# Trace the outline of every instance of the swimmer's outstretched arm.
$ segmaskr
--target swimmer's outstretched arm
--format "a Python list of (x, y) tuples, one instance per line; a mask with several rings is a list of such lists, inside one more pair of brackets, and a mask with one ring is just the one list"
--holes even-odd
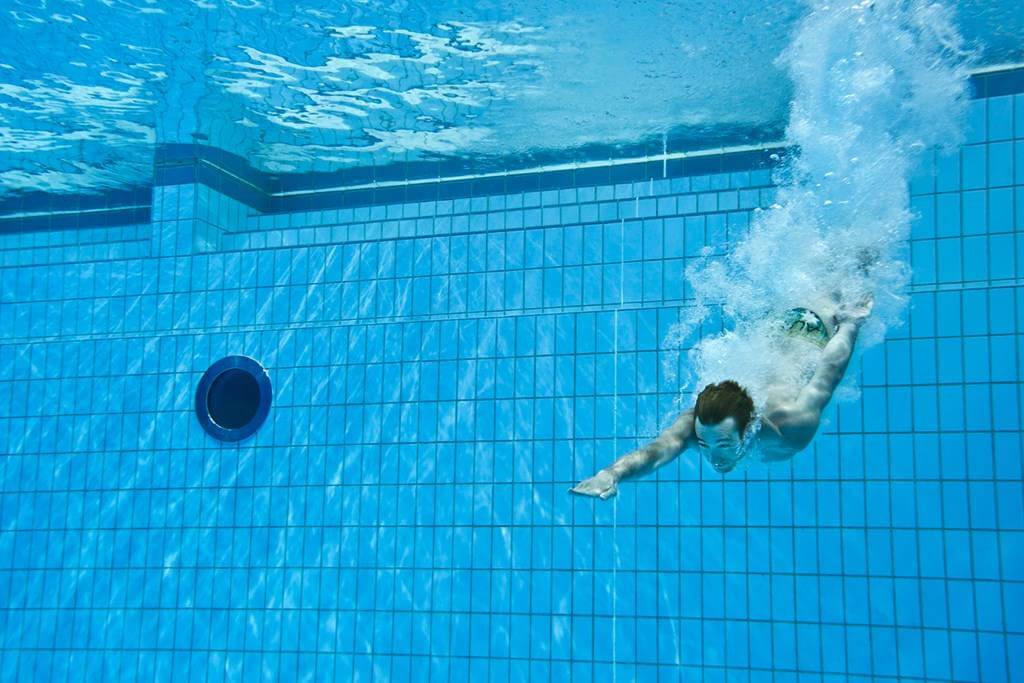
[(672, 425), (663, 431), (658, 438), (642, 448), (623, 456), (601, 471), (570, 489), (571, 493), (606, 499), (617, 494), (617, 484), (624, 479), (642, 476), (674, 459), (694, 441), (694, 418), (692, 409), (681, 414)]

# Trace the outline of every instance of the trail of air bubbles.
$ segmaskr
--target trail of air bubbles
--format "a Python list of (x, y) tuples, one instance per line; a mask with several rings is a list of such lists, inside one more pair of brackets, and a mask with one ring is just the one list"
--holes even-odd
[(722, 257), (712, 257), (709, 249), (686, 270), (695, 302), (665, 340), (670, 346), (682, 348), (719, 305), (727, 322), (727, 331), (700, 340), (689, 352), (688, 377), (681, 378), (683, 391), (698, 391), (708, 383), (732, 378), (747, 387), (758, 406), (762, 406), (767, 385), (800, 386), (813, 366), (814, 352), (794, 360), (769, 339), (776, 315), (792, 307), (827, 307), (832, 301), (855, 302), (873, 294), (876, 308), (862, 333), (860, 348), (879, 342), (888, 329), (903, 323), (910, 272), (907, 256), (910, 225), (908, 179), (923, 155), (937, 146), (954, 147), (960, 140), (967, 94), (970, 55), (956, 29), (951, 10), (941, 4), (923, 1), (878, 0), (853, 4), (813, 2), (779, 61), (788, 71), (794, 87), (786, 136), (792, 153), (775, 170), (776, 202), (768, 209), (755, 212), (748, 232)]

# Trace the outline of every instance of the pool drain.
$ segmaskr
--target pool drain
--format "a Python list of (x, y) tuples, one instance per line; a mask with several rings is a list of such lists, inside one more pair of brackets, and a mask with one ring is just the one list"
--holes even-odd
[(269, 412), (272, 396), (270, 379), (265, 369), (255, 360), (246, 356), (236, 355), (222, 358), (211, 365), (202, 376), (196, 391), (195, 408), (197, 417), (204, 430), (212, 437), (221, 441), (239, 441), (255, 433), (264, 422)]

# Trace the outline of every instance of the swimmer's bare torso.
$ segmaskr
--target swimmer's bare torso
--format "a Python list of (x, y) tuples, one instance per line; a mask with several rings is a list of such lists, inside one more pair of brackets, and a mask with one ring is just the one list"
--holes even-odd
[[(691, 409), (685, 412), (656, 439), (642, 448), (627, 454), (570, 490), (573, 493), (606, 499), (616, 494), (618, 483), (624, 479), (642, 476), (672, 460), (688, 448), (700, 449), (715, 469), (721, 473), (730, 471), (746, 447), (756, 447), (762, 460), (777, 461), (787, 460), (810, 444), (820, 424), (821, 414), (845, 374), (860, 326), (870, 313), (872, 303), (870, 299), (856, 306), (840, 309), (834, 316), (837, 328), (824, 348), (814, 373), (809, 382), (795, 393), (785, 386), (766, 390), (766, 402), (760, 417), (761, 426), (751, 438), (752, 444), (742, 444), (730, 417), (715, 425), (701, 425)], [(719, 453), (739, 452), (738, 456), (731, 462), (717, 460)]]

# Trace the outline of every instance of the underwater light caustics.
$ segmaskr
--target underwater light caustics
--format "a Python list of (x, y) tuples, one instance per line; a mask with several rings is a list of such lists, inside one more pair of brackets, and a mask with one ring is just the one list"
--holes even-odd
[(880, 341), (888, 329), (903, 322), (910, 272), (907, 255), (911, 220), (908, 180), (923, 156), (938, 146), (955, 147), (960, 139), (967, 98), (969, 53), (958, 33), (950, 9), (935, 3), (882, 0), (853, 4), (814, 3), (779, 60), (795, 85), (786, 139), (793, 152), (776, 170), (776, 204), (754, 214), (747, 232), (720, 258), (707, 253), (686, 272), (697, 304), (670, 334), (669, 343), (680, 345), (708, 318), (712, 307), (720, 304), (732, 330), (703, 339), (690, 351), (685, 389), (697, 390), (709, 383), (731, 378), (748, 388), (758, 406), (763, 405), (767, 385), (803, 386), (813, 369), (818, 352), (809, 345), (801, 359), (767, 340), (777, 313), (799, 306), (814, 307), (834, 297), (851, 304), (873, 295), (874, 312), (861, 334), (861, 348)]

